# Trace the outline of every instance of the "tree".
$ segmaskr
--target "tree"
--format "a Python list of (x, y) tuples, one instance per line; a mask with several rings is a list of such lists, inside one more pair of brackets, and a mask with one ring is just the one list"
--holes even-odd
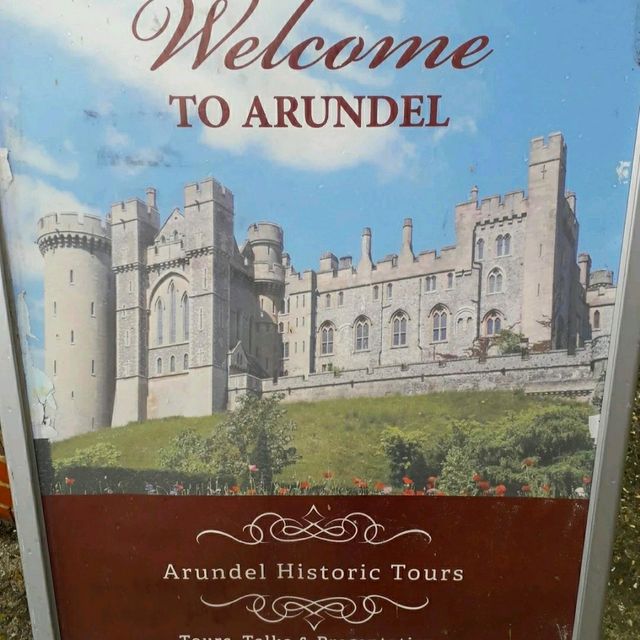
[(438, 484), (439, 489), (450, 495), (468, 495), (473, 486), (472, 479), (477, 463), (471, 456), (469, 450), (465, 447), (453, 446), (448, 452), (444, 461)]
[(112, 444), (103, 442), (81, 449), (76, 449), (72, 456), (60, 460), (54, 465), (58, 468), (73, 467), (117, 467), (122, 453)]
[(386, 428), (381, 437), (381, 447), (389, 463), (391, 480), (398, 485), (402, 485), (404, 476), (421, 479), (427, 476), (427, 468), (421, 440), (418, 435), (405, 433), (396, 427)]
[(510, 329), (503, 329), (494, 339), (494, 343), (497, 347), (502, 355), (514, 354), (518, 354), (522, 352), (522, 345), (524, 338), (524, 334), (516, 332)]

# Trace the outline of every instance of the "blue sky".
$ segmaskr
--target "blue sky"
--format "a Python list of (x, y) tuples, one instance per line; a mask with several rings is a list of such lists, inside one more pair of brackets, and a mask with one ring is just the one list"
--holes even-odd
[[(634, 63), (635, 1), (618, 0), (615, 10), (596, 0), (497, 1), (445, 0), (319, 0), (296, 34), (321, 33), (334, 41), (345, 32), (400, 36), (448, 34), (455, 42), (482, 33), (490, 36), (495, 53), (472, 71), (425, 70), (417, 63), (400, 72), (357, 70), (331, 75), (318, 72), (258, 74), (221, 73), (214, 62), (196, 74), (180, 57), (159, 74), (147, 70), (159, 46), (135, 42), (127, 28), (139, 2), (97, 0), (88, 8), (68, 0), (25, 0), (0, 7), (0, 121), (3, 126), (0, 146), (9, 146), (14, 182), (5, 201), (11, 234), (28, 244), (36, 217), (59, 207), (106, 213), (112, 202), (143, 194), (146, 186), (157, 186), (163, 216), (182, 203), (183, 185), (213, 174), (236, 195), (236, 234), (240, 243), (250, 221), (268, 219), (281, 223), (296, 269), (315, 268), (322, 252), (358, 256), (361, 228), (372, 226), (375, 257), (399, 250), (403, 217), (414, 218), (414, 248), (418, 251), (454, 244), (453, 209), (477, 183), (481, 197), (526, 188), (528, 141), (533, 137), (562, 130), (569, 146), (568, 188), (577, 193), (581, 231), (580, 250), (591, 252), (595, 266), (617, 270), (628, 185), (616, 170), (631, 159), (638, 105), (638, 72)], [(303, 94), (313, 89), (359, 95), (443, 94), (442, 108), (453, 124), (448, 132), (392, 129), (375, 138), (367, 132), (290, 133), (278, 139), (264, 132), (243, 133), (234, 123), (217, 132), (178, 129), (166, 99), (173, 86), (229, 96), (237, 116), (248, 111), (248, 95)], [(38, 255), (24, 247), (14, 262), (18, 287), (29, 290), (36, 334), (41, 331), (36, 302), (41, 295)], [(272, 33), (295, 0), (283, 0), (278, 6), (263, 0), (274, 11), (262, 14), (250, 29)], [(127, 157), (139, 165), (132, 168), (122, 160)]]

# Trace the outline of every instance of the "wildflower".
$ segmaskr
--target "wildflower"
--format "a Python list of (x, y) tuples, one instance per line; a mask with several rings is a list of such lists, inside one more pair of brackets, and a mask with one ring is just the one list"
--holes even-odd
[(499, 497), (503, 497), (507, 492), (507, 489), (505, 485), (501, 484), (495, 487), (495, 495)]
[(233, 485), (229, 488), (229, 492), (234, 495), (236, 495), (240, 493), (240, 487), (237, 485)]
[(528, 484), (526, 484), (521, 487), (521, 491), (526, 494), (531, 492), (531, 486)]
[(406, 486), (410, 486), (414, 484), (412, 479), (407, 476), (404, 476), (402, 479), (403, 484)]
[(329, 471), (325, 471), (324, 473), (323, 471), (323, 477), (325, 480), (329, 480), (333, 478), (334, 476), (333, 472)]
[(258, 471), (258, 469), (257, 465), (253, 464), (249, 464), (248, 468), (251, 473), (254, 473)]
[(71, 487), (75, 484), (75, 479), (70, 477), (65, 477), (65, 482), (66, 486)]
[(285, 496), (289, 494), (289, 488), (285, 487), (280, 487), (278, 491), (278, 495), (283, 496)]
[(415, 496), (416, 494), (415, 490), (409, 488), (405, 488), (403, 491), (402, 495), (407, 496)]
[(174, 489), (177, 491), (175, 492), (182, 493), (184, 490), (184, 485), (181, 483), (176, 483), (174, 487)]
[(307, 481), (301, 481), (299, 484), (299, 488), (304, 491), (305, 491), (311, 488), (311, 484)]
[(482, 491), (486, 492), (490, 490), (490, 483), (487, 481), (482, 480), (484, 481), (479, 481), (477, 484), (477, 488)]
[(383, 494), (388, 495), (392, 494), (393, 490), (392, 487), (388, 486), (385, 486), (383, 490)]
[(522, 465), (524, 467), (531, 467), (535, 465), (535, 459), (530, 457), (523, 460)]
[(375, 490), (379, 492), (384, 491), (385, 487), (386, 487), (385, 483), (379, 481), (375, 483), (374, 488)]
[(482, 481), (482, 477), (480, 474), (476, 473), (474, 473), (472, 477), (473, 482), (477, 483), (481, 481)]
[(542, 486), (542, 490), (545, 494), (549, 494), (551, 490), (551, 486), (548, 484), (543, 484)]

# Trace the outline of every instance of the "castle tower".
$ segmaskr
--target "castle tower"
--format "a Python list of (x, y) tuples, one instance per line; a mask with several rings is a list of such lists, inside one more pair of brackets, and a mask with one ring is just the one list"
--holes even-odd
[(567, 149), (562, 134), (551, 134), (548, 139), (538, 138), (531, 141), (529, 164), (529, 185), (526, 241), (524, 255), (523, 305), (522, 312), (523, 325), (522, 330), (532, 344), (541, 343), (560, 349), (575, 345), (577, 329), (576, 308), (579, 292), (575, 289), (580, 280), (576, 272), (578, 234), (579, 229), (575, 213), (575, 197), (565, 193)]
[(248, 230), (248, 241), (253, 253), (254, 280), (259, 301), (259, 316), (255, 327), (259, 337), (256, 347), (259, 351), (254, 350), (261, 365), (269, 375), (277, 375), (280, 366), (281, 352), (281, 339), (276, 329), (278, 321), (278, 313), (284, 296), (285, 282), (285, 269), (283, 265), (283, 255), (284, 237), (282, 228), (274, 223), (262, 222), (251, 225)]
[(57, 430), (59, 440), (110, 426), (114, 395), (114, 291), (111, 264), (111, 245), (110, 228), (98, 217), (73, 213), (49, 214), (38, 221), (38, 245), (45, 262), (44, 276), (45, 370), (55, 388), (56, 411), (53, 426)]
[(147, 357), (148, 327), (146, 291), (146, 250), (154, 241), (159, 229), (159, 215), (156, 204), (156, 190), (148, 189), (146, 202), (136, 199), (114, 204), (111, 210), (111, 232), (113, 247), (113, 269), (115, 274), (117, 339), (115, 344), (116, 358), (116, 388), (112, 426), (121, 426), (146, 419), (148, 384)]
[(189, 265), (190, 297), (190, 360), (189, 383), (191, 389), (188, 415), (206, 415), (226, 409), (228, 366), (227, 357), (230, 346), (230, 336), (231, 260), (236, 248), (234, 234), (234, 197), (232, 192), (211, 177), (201, 182), (187, 185), (184, 192), (185, 202), (185, 250)]

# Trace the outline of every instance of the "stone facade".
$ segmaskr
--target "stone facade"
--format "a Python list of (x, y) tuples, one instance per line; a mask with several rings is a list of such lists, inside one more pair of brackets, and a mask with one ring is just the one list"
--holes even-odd
[[(530, 360), (526, 366), (543, 382), (546, 371), (556, 370), (556, 390), (565, 376), (567, 390), (586, 389), (586, 377), (593, 376), (592, 339), (609, 335), (615, 291), (611, 274), (593, 271), (588, 254), (577, 255), (579, 229), (575, 195), (565, 192), (566, 146), (560, 133), (531, 141), (527, 195), (522, 191), (480, 200), (475, 187), (467, 201), (455, 207), (456, 245), (437, 251), (414, 252), (412, 219), (404, 220), (398, 253), (373, 261), (371, 229), (363, 230), (359, 259), (322, 254), (318, 270), (297, 272), (284, 248), (284, 233), (278, 225), (264, 221), (250, 226), (244, 244), (237, 245), (234, 235), (234, 199), (232, 193), (213, 179), (186, 186), (184, 210), (175, 209), (161, 225), (155, 190), (149, 188), (145, 202), (135, 199), (112, 206), (107, 222), (71, 214), (44, 217), (39, 224), (39, 244), (47, 263), (45, 289), (47, 371), (56, 384), (57, 426), (62, 438), (97, 428), (174, 415), (202, 416), (232, 406), (243, 390), (266, 393), (295, 388), (300, 399), (393, 392), (429, 392), (454, 385), (451, 372), (498, 356), (491, 340), (507, 328), (521, 337)], [(495, 378), (495, 387), (523, 387), (526, 375), (513, 374), (507, 383), (502, 373)], [(86, 358), (91, 359), (95, 388), (84, 385)], [(520, 356), (510, 356), (498, 369), (522, 369)], [(71, 346), (61, 338), (73, 330), (75, 342)], [(81, 310), (90, 303), (93, 315), (83, 319)], [(555, 353), (553, 365), (547, 363), (547, 353)], [(77, 281), (67, 281), (72, 268)], [(65, 308), (53, 314), (54, 303)]]

